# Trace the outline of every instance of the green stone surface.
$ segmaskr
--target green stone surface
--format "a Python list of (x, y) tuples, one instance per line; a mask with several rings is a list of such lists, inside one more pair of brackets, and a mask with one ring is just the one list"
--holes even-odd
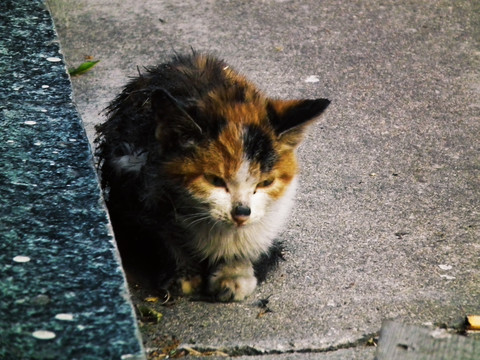
[(0, 359), (144, 359), (135, 318), (113, 240), (98, 184), (91, 153), (80, 118), (72, 101), (72, 90), (51, 18), (43, 1), (34, 0), (3, 0), (0, 5), (0, 168)]

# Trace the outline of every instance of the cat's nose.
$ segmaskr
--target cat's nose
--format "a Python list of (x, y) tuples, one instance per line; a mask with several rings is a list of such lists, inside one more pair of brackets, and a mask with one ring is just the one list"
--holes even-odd
[(251, 209), (247, 206), (242, 205), (238, 205), (233, 208), (232, 212), (232, 216), (233, 220), (238, 224), (236, 225), (243, 225), (248, 219), (251, 213)]

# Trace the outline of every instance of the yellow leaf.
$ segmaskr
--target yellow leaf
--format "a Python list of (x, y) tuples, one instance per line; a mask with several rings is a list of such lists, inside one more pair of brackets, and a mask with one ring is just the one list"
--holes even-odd
[(147, 306), (143, 305), (137, 305), (137, 308), (143, 320), (152, 321), (156, 323), (160, 322), (163, 316), (163, 314)]
[(147, 302), (155, 303), (159, 301), (159, 298), (157, 297), (148, 297), (143, 300)]
[(480, 330), (480, 315), (469, 315), (471, 316), (467, 316), (467, 323), (468, 327), (466, 328), (469, 330)]

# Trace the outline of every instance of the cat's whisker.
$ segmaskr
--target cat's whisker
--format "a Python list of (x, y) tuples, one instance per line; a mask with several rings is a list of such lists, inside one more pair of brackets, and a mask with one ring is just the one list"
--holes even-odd
[(201, 218), (186, 224), (187, 228), (193, 228), (197, 225), (203, 222), (205, 222), (210, 219), (206, 218)]
[(221, 223), (221, 222), (220, 218), (219, 220), (216, 220), (211, 227), (209, 231), (209, 237), (210, 237), (213, 230), (217, 224)]
[(202, 222), (207, 222), (211, 220), (211, 216), (208, 214), (203, 213), (199, 213), (197, 214), (193, 214), (186, 216), (182, 217), (182, 220), (188, 228), (193, 227), (198, 224)]
[[(182, 222), (187, 219), (191, 219), (203, 216), (208, 216), (208, 213), (205, 208), (198, 207), (192, 206), (180, 206), (182, 207), (177, 207), (175, 210), (175, 219)], [(182, 213), (182, 210), (189, 210), (185, 213)]]

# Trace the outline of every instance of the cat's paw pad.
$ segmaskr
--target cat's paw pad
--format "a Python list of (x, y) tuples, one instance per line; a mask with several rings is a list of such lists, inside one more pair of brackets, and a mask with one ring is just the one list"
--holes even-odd
[(224, 302), (235, 301), (242, 301), (254, 291), (257, 285), (257, 281), (251, 264), (243, 264), (239, 265), (224, 265), (212, 274), (209, 280), (209, 291), (215, 296), (216, 300)]

